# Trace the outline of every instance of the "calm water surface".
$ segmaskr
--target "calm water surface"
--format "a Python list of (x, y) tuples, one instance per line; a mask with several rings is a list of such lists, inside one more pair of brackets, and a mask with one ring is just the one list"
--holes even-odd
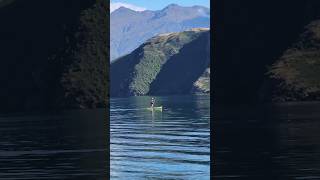
[(31, 115), (26, 114), (5, 116), (0, 116), (0, 180), (36, 179), (106, 179), (108, 171), (108, 156), (106, 136), (107, 129), (106, 122), (105, 109), (98, 109), (96, 110), (88, 110), (70, 111), (63, 113), (41, 114)]
[[(157, 103), (164, 106), (164, 112), (151, 112), (144, 109), (149, 103), (150, 97), (140, 97), (111, 99), (110, 121), (111, 145), (111, 179), (209, 179), (210, 165), (209, 96), (181, 96), (179, 97), (157, 97)], [(274, 109), (251, 107), (216, 107), (217, 111), (213, 115), (212, 129), (214, 140), (214, 158), (213, 175), (218, 179), (307, 179), (311, 180), (320, 179), (320, 103), (303, 103), (282, 105)], [(107, 179), (109, 158), (108, 146), (106, 114), (104, 108), (95, 110), (83, 110), (49, 114), (27, 114), (4, 116), (0, 116), (0, 179), (8, 180), (25, 179)]]
[(213, 168), (213, 172), (215, 179), (238, 179), (285, 180), (289, 179), (306, 180), (311, 180), (320, 179), (320, 103), (313, 103), (290, 103), (272, 107), (248, 107), (242, 106), (221, 108), (216, 111), (213, 125), (215, 150), (215, 160)]
[(163, 112), (151, 112), (146, 109), (150, 102), (150, 97), (111, 98), (110, 121), (110, 126), (111, 142), (110, 146), (111, 150), (110, 158), (111, 174), (111, 179), (115, 180), (140, 179), (189, 179), (196, 180), (209, 179), (210, 173), (210, 101), (209, 96), (173, 96), (169, 97), (156, 97), (156, 106), (163, 105), (164, 109)]

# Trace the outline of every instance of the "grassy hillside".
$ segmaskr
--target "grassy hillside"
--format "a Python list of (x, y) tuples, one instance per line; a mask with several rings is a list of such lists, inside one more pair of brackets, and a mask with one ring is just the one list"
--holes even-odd
[(178, 33), (172, 33), (159, 35), (149, 40), (134, 51), (132, 53), (118, 59), (111, 64), (110, 74), (111, 76), (111, 96), (130, 96), (152, 94), (181, 94), (190, 93), (194, 82), (201, 76), (205, 69), (209, 67), (210, 60), (209, 55), (209, 33), (208, 29), (195, 29)]
[(305, 31), (300, 37), (297, 43), (295, 43), (292, 47), (285, 51), (281, 58), (277, 62), (271, 66), (269, 74), (277, 83), (273, 97), (274, 101), (308, 100), (320, 100), (320, 20), (312, 22), (306, 26)]

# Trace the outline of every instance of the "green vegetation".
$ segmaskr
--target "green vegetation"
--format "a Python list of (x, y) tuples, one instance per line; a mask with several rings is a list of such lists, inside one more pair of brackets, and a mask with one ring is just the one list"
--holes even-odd
[(0, 47), (3, 51), (0, 54), (0, 100), (0, 112), (12, 112), (42, 110), (66, 108), (85, 108), (106, 107), (108, 87), (108, 59), (109, 53), (106, 45), (109, 40), (107, 39), (108, 35), (109, 14), (107, 10), (108, 4), (103, 0), (87, 0), (83, 1), (73, 0), (37, 1), (39, 0), (22, 0), (13, 2), (12, 6), (7, 6), (0, 9), (0, 19), (2, 26), (0, 29)]
[(68, 101), (67, 103), (71, 106), (77, 105), (76, 106), (88, 108), (103, 107), (107, 101), (108, 83), (107, 79), (108, 73), (108, 61), (106, 60), (108, 56), (107, 50), (105, 46), (107, 43), (107, 28), (108, 24), (107, 19), (106, 3), (99, 1), (92, 7), (83, 11), (80, 18), (80, 25), (75, 37), (76, 45), (72, 48), (71, 52), (73, 52), (71, 55), (73, 62), (66, 68), (61, 80), (64, 92), (64, 95)]
[(148, 42), (143, 48), (144, 52), (139, 64), (135, 65), (135, 70), (133, 76), (133, 80), (129, 86), (130, 89), (133, 95), (141, 95), (146, 94), (150, 91), (149, 87), (152, 82), (156, 77), (160, 71), (163, 64), (174, 55), (177, 54), (184, 44), (186, 44), (198, 37), (200, 33), (196, 33), (191, 31), (189, 32), (175, 33), (165, 36), (161, 36), (155, 39)]
[[(158, 85), (157, 81), (163, 81), (167, 75), (172, 76), (179, 76), (179, 72), (183, 74), (184, 71), (180, 72), (179, 68), (179, 64), (183, 66), (181, 63), (189, 62), (188, 57), (185, 56), (185, 48), (201, 39), (202, 43), (196, 48), (206, 50), (208, 45), (209, 38), (208, 37), (209, 31), (206, 29), (193, 29), (195, 30), (186, 31), (179, 33), (175, 33), (163, 34), (152, 38), (142, 45), (132, 53), (118, 59), (111, 64), (111, 96), (124, 96), (154, 94), (159, 94), (163, 90), (169, 90), (168, 94), (172, 93), (171, 88), (166, 85), (166, 83), (159, 82), (163, 87), (157, 87)], [(198, 73), (196, 71), (192, 73), (192, 66), (201, 68), (201, 74), (196, 76), (197, 80), (208, 66), (210, 60), (203, 58), (201, 54), (198, 53), (194, 50), (190, 49), (187, 51), (196, 52), (193, 55), (191, 64), (187, 66), (193, 75)], [(183, 57), (186, 61), (184, 62), (174, 63), (173, 66), (169, 65), (171, 62), (175, 62)], [(169, 81), (178, 84), (180, 82), (168, 79)], [(194, 83), (195, 80), (191, 79), (190, 80), (194, 82), (188, 82), (189, 85)], [(192, 87), (184, 87), (183, 91)], [(201, 52), (204, 54), (209, 54), (209, 52)], [(171, 68), (175, 68), (173, 73)]]
[(15, 1), (17, 0), (0, 0), (0, 8), (3, 7), (4, 7), (14, 2)]
[(320, 99), (320, 21), (314, 21), (307, 26), (305, 32), (301, 36), (298, 42), (292, 47), (286, 51), (283, 55), (270, 69), (270, 73), (271, 77), (279, 82), (277, 89), (273, 98), (276, 101), (304, 100), (311, 100)]

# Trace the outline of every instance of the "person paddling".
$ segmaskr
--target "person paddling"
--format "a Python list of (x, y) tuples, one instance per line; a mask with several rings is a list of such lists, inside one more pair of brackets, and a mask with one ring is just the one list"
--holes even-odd
[(155, 103), (155, 98), (152, 97), (151, 102), (150, 101), (151, 108), (153, 108)]

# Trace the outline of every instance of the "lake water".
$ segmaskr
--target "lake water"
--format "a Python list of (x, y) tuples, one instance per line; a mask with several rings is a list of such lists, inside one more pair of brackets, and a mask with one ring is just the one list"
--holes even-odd
[(153, 112), (146, 109), (149, 105), (151, 97), (111, 98), (110, 105), (111, 106), (110, 113), (110, 146), (111, 152), (110, 154), (111, 180), (118, 180), (152, 179), (203, 180), (210, 179), (210, 101), (209, 96), (172, 96), (170, 97), (156, 97), (156, 106), (162, 105), (164, 108), (162, 112), (157, 111)]
[(0, 116), (0, 180), (37, 179), (107, 179), (108, 171), (108, 155), (107, 132), (106, 113), (105, 109), (99, 109), (95, 110), (78, 110), (61, 113), (43, 114), (25, 114), (5, 116)]
[(213, 168), (213, 174), (216, 179), (250, 179), (269, 180), (273, 179), (278, 180), (294, 179), (301, 180), (309, 180), (320, 179), (320, 103), (313, 103), (292, 103), (284, 104), (274, 107), (269, 106), (255, 107), (238, 106), (230, 107), (216, 107), (215, 117), (213, 120), (215, 162)]
[[(210, 132), (209, 127), (211, 124), (213, 134), (214, 160), (212, 168), (212, 172), (216, 179), (281, 179), (306, 179), (311, 180), (320, 178), (320, 103), (296, 103), (279, 106), (275, 108), (265, 107), (215, 107), (216, 113), (212, 114), (214, 120), (209, 124), (209, 96), (173, 96), (171, 97), (157, 97), (157, 103), (164, 106), (163, 112), (152, 112), (144, 109), (149, 103), (150, 97), (139, 97), (111, 99), (110, 121), (111, 145), (110, 161), (111, 179), (189, 179), (194, 180), (209, 179), (210, 167)], [(0, 180), (33, 179), (108, 179), (109, 162), (107, 113), (104, 108), (94, 110), (77, 110), (60, 113), (42, 114), (25, 114), (5, 116), (0, 116)]]

